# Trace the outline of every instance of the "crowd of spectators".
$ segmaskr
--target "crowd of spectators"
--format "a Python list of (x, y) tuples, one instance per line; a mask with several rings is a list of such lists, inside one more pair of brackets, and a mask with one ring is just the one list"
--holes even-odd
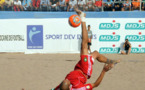
[(141, 4), (141, 10), (144, 11), (145, 9), (145, 0), (141, 0), (143, 1), (141, 3), (140, 0), (109, 0), (78, 0), (0, 0), (0, 11), (74, 11), (74, 8), (77, 7), (82, 10), (85, 11), (126, 11), (139, 10)]

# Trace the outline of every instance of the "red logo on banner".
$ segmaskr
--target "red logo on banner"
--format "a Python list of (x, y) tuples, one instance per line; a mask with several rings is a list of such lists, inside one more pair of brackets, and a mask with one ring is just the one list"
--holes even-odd
[(137, 22), (141, 23), (143, 21), (140, 20)]
[(143, 45), (138, 45), (138, 47), (141, 47)]
[(115, 44), (113, 44), (112, 47), (115, 47)]
[(114, 20), (111, 22), (115, 23), (117, 21)]
[(111, 33), (114, 35), (115, 35), (115, 32)]
[(143, 33), (139, 32), (139, 36), (140, 35)]

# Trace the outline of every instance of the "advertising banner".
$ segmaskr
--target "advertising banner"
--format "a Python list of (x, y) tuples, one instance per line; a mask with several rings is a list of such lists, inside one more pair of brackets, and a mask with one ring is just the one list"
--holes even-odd
[[(75, 28), (71, 27), (68, 23), (68, 18), (56, 18), (58, 19), (53, 18), (50, 18), (46, 19), (6, 19), (0, 20), (1, 25), (0, 34), (0, 46), (1, 44), (0, 52), (15, 52), (36, 53), (78, 53), (80, 52), (81, 44), (81, 24), (79, 27)], [(145, 53), (145, 19), (143, 18), (138, 18), (140, 19), (134, 18), (87, 18), (86, 21), (86, 26), (90, 25), (93, 34), (92, 39), (92, 44), (91, 49), (92, 51), (96, 50), (100, 52), (101, 53), (120, 53), (120, 50), (123, 50), (123, 44), (126, 38), (127, 39), (128, 39), (132, 46), (131, 53)]]

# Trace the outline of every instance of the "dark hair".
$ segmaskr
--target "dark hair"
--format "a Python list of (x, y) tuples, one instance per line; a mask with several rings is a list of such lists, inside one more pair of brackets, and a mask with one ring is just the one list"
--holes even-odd
[(90, 25), (87, 26), (90, 27)]
[(128, 39), (125, 39), (125, 42), (127, 40), (128, 42)]

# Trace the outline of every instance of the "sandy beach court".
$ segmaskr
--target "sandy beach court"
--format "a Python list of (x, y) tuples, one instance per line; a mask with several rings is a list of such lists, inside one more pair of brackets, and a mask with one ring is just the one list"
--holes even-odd
[[(1, 53), (0, 56), (0, 90), (22, 90), (23, 87), (24, 89), (25, 90), (49, 90), (52, 88), (56, 87), (65, 77), (70, 71), (72, 71), (75, 65), (79, 60), (79, 54), (33, 54), (27, 55), (29, 54), (9, 53)], [(111, 59), (120, 59), (121, 63), (117, 64), (112, 70), (106, 73), (104, 78), (100, 86), (94, 89), (95, 90), (145, 90), (145, 54), (132, 54), (128, 55), (110, 54), (103, 54), (107, 57)], [(93, 72), (92, 76), (90, 80), (88, 80), (88, 83), (91, 83), (95, 81), (98, 77), (99, 76), (104, 64), (101, 63), (97, 61), (95, 61), (93, 68)]]

